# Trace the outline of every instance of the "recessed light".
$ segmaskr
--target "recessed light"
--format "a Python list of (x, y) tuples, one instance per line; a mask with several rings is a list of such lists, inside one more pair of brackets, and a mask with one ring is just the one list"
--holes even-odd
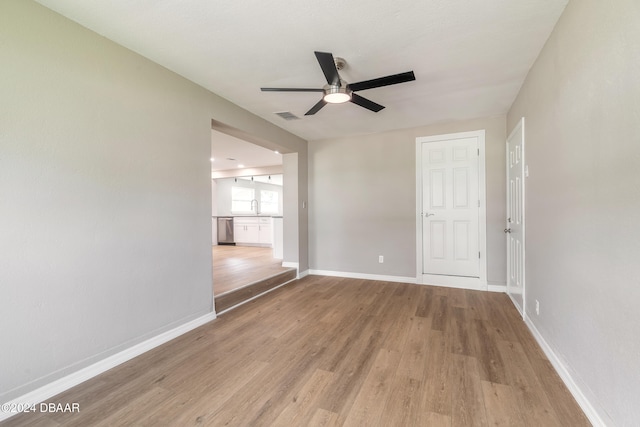
[(215, 160), (214, 157), (211, 157), (210, 160), (212, 162), (216, 161)]
[(280, 154), (278, 150), (275, 150), (274, 153), (276, 154)]
[(239, 164), (238, 167), (239, 168), (244, 168), (244, 165), (243, 164)]

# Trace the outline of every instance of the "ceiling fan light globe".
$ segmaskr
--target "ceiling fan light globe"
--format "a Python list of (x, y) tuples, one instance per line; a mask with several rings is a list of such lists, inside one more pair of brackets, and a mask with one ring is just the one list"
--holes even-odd
[(348, 94), (344, 93), (332, 93), (334, 94), (329, 94), (325, 95), (324, 100), (329, 103), (341, 103), (348, 102), (351, 98)]
[(351, 91), (345, 87), (335, 86), (331, 86), (325, 89), (324, 101), (328, 103), (342, 103), (347, 102), (351, 100)]

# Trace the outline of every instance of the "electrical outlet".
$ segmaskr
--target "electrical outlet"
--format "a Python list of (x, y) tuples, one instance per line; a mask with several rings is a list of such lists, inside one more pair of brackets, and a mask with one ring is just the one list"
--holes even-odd
[(539, 301), (537, 300), (536, 299), (535, 304), (536, 315), (539, 315), (540, 309)]
[(383, 263), (384, 261), (384, 257), (383, 255), (379, 255), (378, 261), (379, 263)]

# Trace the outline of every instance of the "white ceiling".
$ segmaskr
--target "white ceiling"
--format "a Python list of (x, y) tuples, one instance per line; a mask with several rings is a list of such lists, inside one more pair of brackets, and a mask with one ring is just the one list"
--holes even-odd
[[(564, 8), (568, 0), (300, 0), (296, 1), (232, 0), (205, 1), (199, 0), (37, 0), (42, 4), (193, 81), (263, 118), (307, 140), (371, 133), (443, 122), (505, 114), (512, 103), (525, 77)], [(326, 82), (314, 55), (314, 50), (330, 52), (347, 60), (348, 67), (340, 73), (343, 79), (351, 83), (413, 70), (417, 81), (359, 92), (363, 96), (387, 107), (378, 114), (350, 103), (326, 106), (314, 116), (303, 116), (320, 98), (320, 93), (262, 93), (259, 87), (322, 87)], [(272, 113), (288, 110), (302, 119), (286, 121)]]
[[(214, 159), (211, 164), (212, 168), (212, 172), (239, 169), (239, 165), (243, 165), (246, 168), (256, 168), (270, 166), (282, 165), (282, 155), (273, 151), (215, 130), (211, 130), (212, 142), (211, 156)], [(230, 158), (236, 160), (229, 160)]]
[(248, 177), (238, 177), (238, 179), (244, 179), (242, 180), (252, 181), (270, 184), (274, 185), (283, 186), (283, 174), (275, 174), (273, 175), (247, 176)]

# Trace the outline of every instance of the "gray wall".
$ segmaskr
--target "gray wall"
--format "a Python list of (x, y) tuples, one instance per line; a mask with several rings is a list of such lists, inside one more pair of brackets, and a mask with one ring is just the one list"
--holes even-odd
[[(298, 252), (299, 256), (298, 262), (299, 264), (299, 272), (305, 272), (310, 268), (309, 261), (309, 195), (308, 172), (308, 145), (298, 151), (298, 159), (297, 163), (298, 179), (299, 182), (304, 182), (304, 185), (299, 185), (298, 190), (298, 239), (300, 247)], [(285, 218), (284, 224), (286, 230), (287, 219)]]
[[(487, 234), (488, 280), (491, 284), (504, 285), (506, 276), (504, 227), (505, 207), (505, 151), (506, 129), (505, 117), (490, 118), (442, 124), (355, 137), (315, 141), (309, 143), (309, 193), (310, 269), (409, 277), (416, 277), (416, 200), (415, 141), (417, 137), (486, 129)], [(378, 255), (386, 256), (383, 264), (378, 264)]]
[[(564, 362), (580, 387), (607, 423), (620, 426), (640, 424), (640, 294), (640, 102), (640, 3), (636, 0), (601, 1), (582, 0), (570, 2), (528, 76), (508, 116), (508, 128), (512, 129), (522, 115), (526, 120), (526, 153), (530, 176), (526, 182), (527, 224), (526, 309), (536, 327)], [(540, 301), (540, 316), (535, 315), (534, 300)]]
[(300, 210), (298, 205), (300, 188), (296, 178), (298, 175), (298, 161), (299, 157), (298, 153), (283, 154), (283, 196), (284, 200), (283, 209), (283, 214), (284, 218), (283, 223), (283, 263), (299, 263), (300, 244), (299, 233), (300, 226), (299, 221)]
[[(31, 1), (3, 0), (0, 4), (0, 240), (0, 331), (4, 348), (0, 352), (0, 402), (7, 401), (169, 329), (212, 312), (210, 152), (211, 118), (306, 154), (306, 142), (278, 128), (198, 86)], [(308, 185), (303, 175), (299, 186)]]

